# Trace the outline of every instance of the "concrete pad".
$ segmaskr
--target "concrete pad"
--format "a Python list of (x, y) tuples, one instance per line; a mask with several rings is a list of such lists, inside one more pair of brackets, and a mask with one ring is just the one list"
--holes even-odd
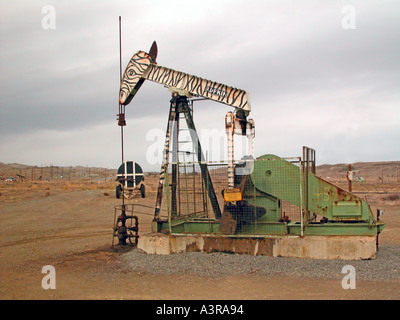
[(333, 259), (352, 260), (375, 259), (376, 249), (376, 238), (373, 236), (308, 236), (301, 238), (295, 238), (283, 237), (276, 239), (273, 251), (273, 256), (310, 258), (317, 259)]
[(171, 254), (170, 243), (170, 236), (164, 234), (158, 233), (156, 234), (150, 234), (142, 236), (138, 239), (138, 248), (145, 252), (149, 254), (159, 254), (164, 255)]
[(138, 243), (138, 248), (144, 252), (151, 254), (169, 254), (183, 252), (221, 252), (282, 257), (310, 258), (315, 259), (334, 259), (351, 260), (374, 259), (376, 252), (375, 236), (318, 236), (292, 237), (237, 237), (210, 235), (168, 235), (157, 233), (151, 233), (140, 237)]

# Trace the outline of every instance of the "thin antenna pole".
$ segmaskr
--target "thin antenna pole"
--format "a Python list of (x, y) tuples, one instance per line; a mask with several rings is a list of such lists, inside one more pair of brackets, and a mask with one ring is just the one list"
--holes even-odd
[[(121, 31), (121, 16), (119, 16), (119, 50), (120, 78), (120, 85), (122, 81), (122, 50)], [(124, 142), (123, 125), (121, 125), (121, 150), (122, 160), (122, 164), (124, 164)], [(125, 197), (123, 193), (122, 196), (122, 206), (123, 210), (122, 214), (125, 215), (125, 203), (124, 199)], [(123, 109), (124, 108), (120, 103), (119, 106), (119, 113), (120, 115), (125, 113)], [(125, 224), (125, 222), (122, 223)]]
[[(119, 51), (120, 69), (120, 84), (122, 80), (122, 50), (121, 31), (121, 16), (119, 16)], [(123, 130), (123, 126), (121, 126), (121, 141), (122, 159), (122, 163), (124, 163), (124, 147)], [(123, 109), (124, 108), (120, 103), (119, 106), (119, 114), (124, 113), (125, 113)]]
[(120, 81), (122, 81), (122, 53), (121, 36), (121, 16), (119, 16), (119, 49), (120, 65)]

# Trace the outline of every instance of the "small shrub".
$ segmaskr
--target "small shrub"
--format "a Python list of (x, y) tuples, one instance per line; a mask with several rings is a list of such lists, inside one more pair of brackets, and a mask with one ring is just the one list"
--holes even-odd
[(392, 194), (390, 195), (389, 195), (383, 198), (383, 200), (391, 201), (395, 201), (400, 199), (400, 195), (398, 194)]

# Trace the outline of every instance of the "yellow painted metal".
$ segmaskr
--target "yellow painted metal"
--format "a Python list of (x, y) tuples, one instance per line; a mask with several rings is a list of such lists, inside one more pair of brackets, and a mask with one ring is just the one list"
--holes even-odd
[(225, 189), (223, 194), (224, 196), (224, 200), (225, 202), (229, 202), (242, 201), (242, 192), (240, 188), (232, 188), (228, 189)]

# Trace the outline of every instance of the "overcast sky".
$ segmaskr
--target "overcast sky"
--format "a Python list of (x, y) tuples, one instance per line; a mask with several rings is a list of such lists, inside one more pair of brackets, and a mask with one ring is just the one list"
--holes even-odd
[[(148, 51), (154, 39), (158, 44), (158, 64), (246, 90), (249, 94), (256, 127), (255, 155), (274, 154), (283, 157), (301, 156), (303, 144), (317, 150), (317, 164), (400, 160), (400, 1), (234, 1), (33, 1), (10, 1), (0, 0), (0, 162), (15, 162), (32, 165), (83, 165), (116, 168), (121, 164), (120, 128), (117, 124), (119, 77), (118, 16), (122, 16), (122, 52), (124, 69), (133, 54), (139, 50)], [(166, 131), (170, 94), (163, 86), (147, 81), (126, 109), (127, 123), (125, 130), (125, 159), (137, 160), (145, 170), (158, 170), (159, 166), (148, 159), (155, 141), (150, 140)], [(212, 130), (224, 133), (224, 116), (232, 108), (212, 101), (195, 102), (194, 118), (198, 131)], [(48, 4), (55, 9), (55, 29), (43, 28), (50, 25), (49, 12), (43, 9)], [(206, 150), (213, 148), (205, 142)]]

